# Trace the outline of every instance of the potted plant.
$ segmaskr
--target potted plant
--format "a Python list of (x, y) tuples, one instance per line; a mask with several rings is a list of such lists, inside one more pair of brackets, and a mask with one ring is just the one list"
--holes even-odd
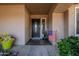
[(15, 39), (15, 38), (8, 34), (9, 33), (4, 33), (0, 38), (0, 55), (8, 56), (9, 55), (17, 55), (17, 51), (11, 51), (11, 48)]
[(8, 33), (5, 33), (2, 38), (4, 39), (2, 42), (2, 48), (5, 50), (9, 50), (12, 46), (13, 43), (15, 39), (11, 37)]

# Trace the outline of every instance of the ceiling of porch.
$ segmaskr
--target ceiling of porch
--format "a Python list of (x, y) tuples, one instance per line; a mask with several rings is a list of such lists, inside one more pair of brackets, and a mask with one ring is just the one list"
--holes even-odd
[(57, 3), (56, 9), (55, 7), (54, 12), (66, 12), (64, 11), (68, 10), (69, 7), (73, 5), (73, 3), (59, 3), (58, 5)]
[(31, 3), (29, 4), (30, 3), (26, 4), (26, 6), (32, 15), (33, 14), (48, 14), (53, 4), (53, 6), (56, 4), (48, 3)]
[(29, 10), (30, 14), (48, 14), (52, 9), (52, 12), (63, 12), (67, 10), (72, 4), (73, 3), (62, 3), (64, 4), (60, 3), (56, 4), (58, 3), (28, 3), (27, 5), (26, 3), (26, 8)]

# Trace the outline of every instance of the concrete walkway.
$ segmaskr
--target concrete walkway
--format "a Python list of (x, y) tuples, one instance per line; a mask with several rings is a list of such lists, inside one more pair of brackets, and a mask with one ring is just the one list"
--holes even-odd
[(58, 54), (57, 48), (51, 45), (26, 45), (24, 46), (15, 46), (11, 49), (14, 50), (15, 50), (19, 52), (19, 54), (17, 55), (22, 56), (57, 56)]

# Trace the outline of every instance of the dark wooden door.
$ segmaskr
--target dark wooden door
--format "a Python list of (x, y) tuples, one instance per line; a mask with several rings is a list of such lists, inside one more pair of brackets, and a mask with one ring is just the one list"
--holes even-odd
[(40, 19), (32, 19), (32, 37), (40, 37)]

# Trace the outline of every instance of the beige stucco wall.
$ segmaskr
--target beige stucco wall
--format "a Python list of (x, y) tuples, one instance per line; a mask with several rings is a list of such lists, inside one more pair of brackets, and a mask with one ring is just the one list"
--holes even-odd
[(52, 13), (51, 11), (48, 15), (48, 22), (47, 20), (48, 27), (48, 31), (51, 31), (52, 29), (52, 20), (53, 16), (52, 18)]
[(75, 7), (79, 7), (79, 4), (73, 4), (69, 9), (68, 7), (68, 11), (64, 12), (64, 32), (65, 36), (68, 36), (75, 35)]
[(66, 11), (63, 13), (53, 13), (52, 16), (52, 21), (53, 19), (52, 24), (53, 26), (52, 27), (53, 31), (57, 31), (57, 38), (60, 39), (68, 36), (75, 35), (75, 7), (79, 7), (79, 4), (74, 4), (68, 8), (68, 11)]
[(9, 32), (7, 33), (11, 34), (16, 37), (16, 43), (14, 44), (20, 45), (24, 45), (25, 43), (25, 33), (24, 35), (25, 31), (25, 27), (24, 29), (25, 25), (24, 26), (25, 22), (25, 9), (24, 5), (20, 4), (22, 5), (17, 4), (19, 5), (15, 5), (11, 4), (13, 5), (0, 5), (0, 30), (1, 34), (3, 32)]
[(42, 15), (36, 14), (38, 15), (31, 15), (30, 18), (36, 18), (34, 19), (38, 18), (36, 19), (41, 18), (47, 18), (49, 16), (47, 15)]
[(29, 41), (30, 37), (30, 15), (28, 9), (27, 11), (27, 6), (24, 7), (26, 7), (25, 10), (25, 43), (27, 43)]
[(69, 35), (69, 36), (74, 35), (75, 35), (75, 7), (79, 7), (79, 4), (75, 4), (73, 5), (68, 9), (69, 11), (69, 33), (68, 31)]
[(69, 26), (68, 21), (69, 15), (68, 10), (64, 12), (64, 37), (67, 37), (68, 35), (68, 24)]
[(68, 25), (69, 23), (68, 28), (68, 32), (69, 36), (74, 35), (75, 35), (75, 5), (72, 5), (72, 6), (68, 9), (69, 13)]
[(57, 40), (62, 39), (60, 38), (64, 38), (64, 14), (62, 13), (53, 13), (52, 16), (53, 17), (52, 22), (52, 30), (58, 32), (56, 33), (57, 35)]

